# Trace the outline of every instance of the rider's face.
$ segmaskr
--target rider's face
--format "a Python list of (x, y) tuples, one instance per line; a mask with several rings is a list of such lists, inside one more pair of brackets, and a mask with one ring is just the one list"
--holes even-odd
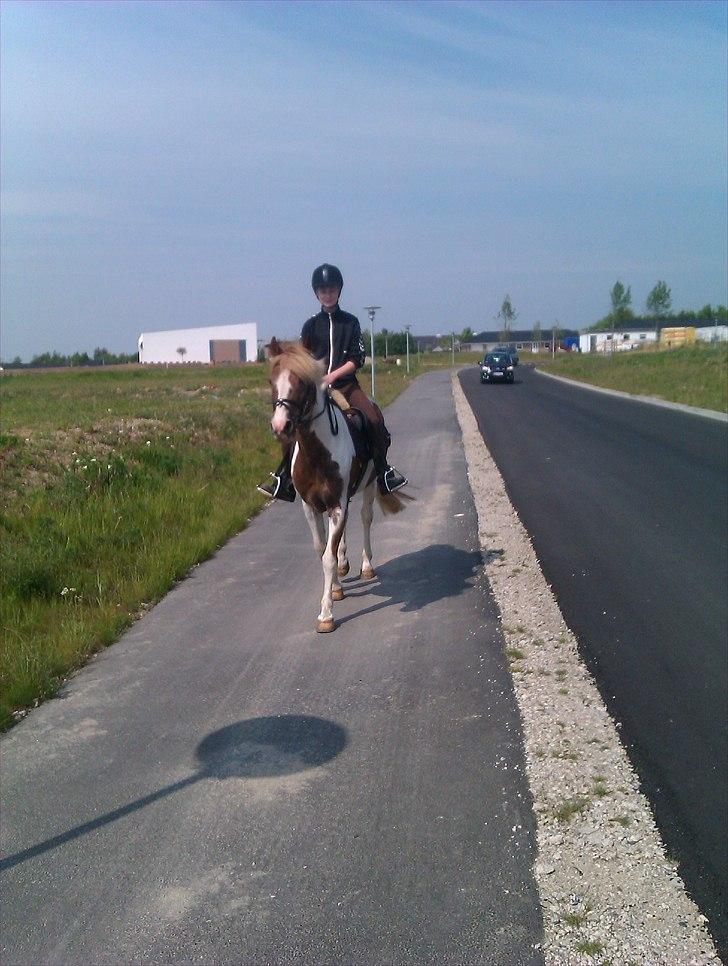
[(316, 288), (316, 295), (325, 311), (331, 311), (337, 305), (341, 290), (337, 287), (331, 286)]

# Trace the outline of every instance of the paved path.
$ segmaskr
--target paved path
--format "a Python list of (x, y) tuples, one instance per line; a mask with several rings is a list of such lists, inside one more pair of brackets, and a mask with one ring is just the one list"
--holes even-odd
[(724, 423), (595, 392), (544, 377), (521, 365), (515, 386), (480, 386), (475, 366), (461, 374), (461, 382), (514, 505), (530, 535), (547, 581), (552, 585), (564, 617), (575, 634), (611, 715), (622, 724), (621, 734), (650, 799), (669, 851), (680, 859), (681, 877), (710, 921), (712, 931), (724, 953), (728, 948), (728, 865), (724, 843), (728, 819), (728, 565), (727, 530), (728, 428)]
[[(42, 706), (2, 740), (3, 896), (0, 955), (4, 964), (182, 962), (539, 963), (542, 923), (531, 868), (534, 857), (533, 811), (523, 769), (519, 721), (492, 601), (482, 576), (476, 523), (447, 371), (420, 378), (388, 411), (396, 462), (416, 483), (417, 504), (373, 530), (377, 583), (347, 582), (347, 600), (335, 606), (340, 629), (322, 637), (313, 631), (322, 582), (300, 506), (274, 505), (71, 681), (59, 698)], [(349, 538), (354, 571), (360, 547), (358, 518)]]

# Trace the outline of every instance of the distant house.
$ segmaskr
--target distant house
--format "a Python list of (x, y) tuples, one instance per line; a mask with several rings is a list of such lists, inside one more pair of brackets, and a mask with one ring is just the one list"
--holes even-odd
[[(496, 346), (504, 345), (519, 351), (530, 351), (534, 352), (551, 349), (551, 329), (542, 329), (540, 339), (535, 340), (532, 330), (511, 330), (505, 340), (501, 338), (503, 330), (479, 332), (470, 341), (461, 343), (460, 348), (465, 351), (484, 353), (491, 350)], [(559, 339), (560, 343), (569, 338), (578, 337), (578, 331), (559, 328)]]
[(238, 323), (232, 324), (141, 333), (138, 340), (139, 362), (149, 364), (192, 363), (236, 363), (257, 360), (257, 323)]

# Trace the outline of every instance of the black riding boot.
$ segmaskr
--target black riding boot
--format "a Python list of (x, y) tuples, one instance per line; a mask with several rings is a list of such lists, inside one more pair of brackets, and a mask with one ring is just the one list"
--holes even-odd
[(270, 483), (261, 484), (256, 487), (258, 490), (269, 498), (282, 500), (288, 502), (294, 502), (296, 497), (296, 491), (293, 485), (291, 477), (291, 453), (287, 452), (276, 471), (270, 474), (273, 479)]

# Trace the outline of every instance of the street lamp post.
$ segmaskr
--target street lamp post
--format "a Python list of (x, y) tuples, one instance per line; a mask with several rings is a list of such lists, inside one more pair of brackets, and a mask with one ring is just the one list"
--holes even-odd
[(406, 371), (408, 375), (410, 372), (410, 363), (409, 342), (409, 338), (411, 325), (408, 324), (404, 326), (406, 334)]
[(374, 305), (364, 307), (368, 313), (370, 321), (370, 335), (371, 357), (371, 396), (374, 401), (375, 398), (375, 366), (374, 343), (374, 325), (375, 313), (382, 307)]
[(451, 335), (451, 364), (454, 368), (455, 356), (455, 336), (454, 331)]

